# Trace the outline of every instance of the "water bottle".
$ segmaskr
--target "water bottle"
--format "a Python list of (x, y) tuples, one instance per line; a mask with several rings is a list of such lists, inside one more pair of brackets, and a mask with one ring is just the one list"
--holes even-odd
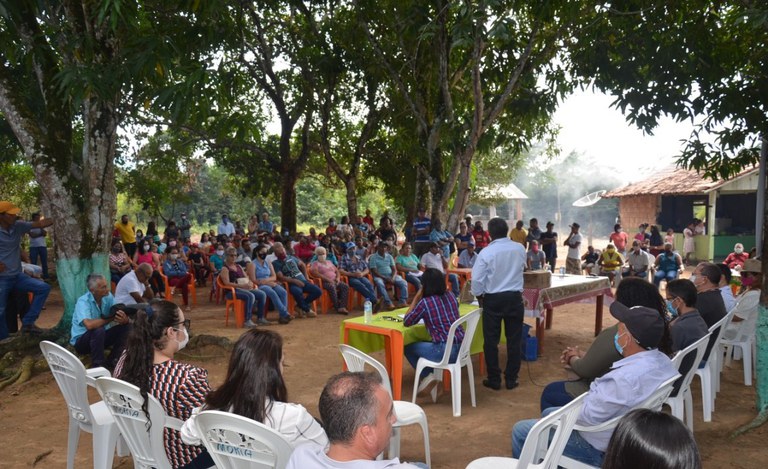
[(559, 272), (561, 277), (564, 277), (566, 272), (566, 271), (565, 267), (560, 267)]
[(372, 321), (372, 303), (368, 300), (366, 300), (364, 304), (364, 322), (369, 325)]

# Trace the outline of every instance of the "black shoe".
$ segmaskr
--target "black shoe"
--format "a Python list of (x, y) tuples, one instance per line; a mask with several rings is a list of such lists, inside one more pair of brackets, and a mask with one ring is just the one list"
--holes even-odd
[(383, 296), (382, 298), (378, 298), (376, 302), (373, 305), (372, 312), (373, 314), (377, 314), (381, 308), (383, 301)]
[(493, 382), (487, 379), (484, 379), (482, 383), (485, 387), (492, 389), (497, 391), (501, 389), (501, 385), (502, 384)]
[(505, 386), (506, 384), (506, 389), (511, 390), (516, 388), (519, 386), (519, 382), (518, 381), (514, 381), (510, 382), (511, 381), (506, 381)]
[(38, 335), (43, 333), (43, 329), (40, 328), (33, 324), (29, 325), (23, 325), (20, 331), (21, 335), (29, 334), (34, 335)]
[(278, 323), (281, 324), (287, 324), (291, 321), (291, 317), (289, 316), (282, 316), (278, 319)]

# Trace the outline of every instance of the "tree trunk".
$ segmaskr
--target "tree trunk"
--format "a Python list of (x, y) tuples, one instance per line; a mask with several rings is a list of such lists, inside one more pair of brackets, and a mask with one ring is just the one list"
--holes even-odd
[(456, 193), (454, 200), (454, 205), (447, 222), (446, 229), (452, 232), (457, 232), (459, 222), (463, 220), (471, 193), (470, 189), (471, 163), (462, 163), (458, 179)]
[(298, 179), (298, 172), (288, 170), (283, 172), (281, 180), (281, 232), (289, 231), (292, 234), (296, 232), (297, 226), (297, 213), (296, 190), (296, 186)]
[(348, 211), (348, 216), (350, 220), (354, 220), (358, 213), (358, 200), (356, 190), (357, 192), (357, 178), (354, 174), (345, 179), (344, 181), (346, 192), (346, 196)]

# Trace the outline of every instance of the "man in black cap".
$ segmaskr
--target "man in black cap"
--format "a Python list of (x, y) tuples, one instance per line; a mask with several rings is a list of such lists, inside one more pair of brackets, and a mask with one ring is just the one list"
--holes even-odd
[[(657, 349), (668, 325), (657, 310), (639, 305), (631, 308), (615, 301), (610, 308), (611, 314), (619, 321), (617, 333), (614, 338), (614, 347), (624, 358), (614, 363), (610, 371), (593, 382), (584, 400), (576, 424), (582, 426), (595, 426), (627, 413), (650, 396), (663, 383), (679, 374), (669, 357)], [(593, 466), (601, 466), (613, 429), (598, 432), (573, 432), (566, 445), (564, 455)], [(528, 433), (537, 420), (522, 420), (513, 427), (513, 457), (518, 458)], [(544, 411), (546, 415), (555, 408)]]

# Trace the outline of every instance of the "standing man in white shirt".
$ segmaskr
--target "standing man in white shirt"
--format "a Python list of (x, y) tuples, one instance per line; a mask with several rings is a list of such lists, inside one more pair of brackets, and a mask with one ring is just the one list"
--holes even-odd
[(228, 214), (222, 214), (222, 223), (218, 225), (217, 234), (220, 235), (225, 235), (231, 239), (235, 233), (235, 228), (229, 219)]
[(580, 247), (582, 240), (582, 235), (579, 233), (580, 225), (574, 222), (574, 223), (570, 225), (571, 231), (563, 244), (568, 247), (568, 252), (566, 260), (566, 273), (576, 275), (581, 275), (581, 262)]
[(499, 365), (498, 350), (502, 322), (504, 323), (507, 347), (507, 361), (505, 371), (506, 389), (515, 389), (518, 385), (518, 373), (520, 368), (522, 331), (524, 308), (522, 295), (523, 289), (523, 272), (526, 260), (526, 252), (522, 245), (511, 240), (507, 236), (509, 229), (506, 221), (500, 218), (494, 218), (488, 222), (488, 229), (492, 242), (479, 253), (472, 270), (471, 293), (479, 299), (479, 304), (483, 308), (482, 323), (484, 338), (484, 353), (489, 377), (483, 381), (483, 385), (495, 390), (501, 389), (501, 370)]

